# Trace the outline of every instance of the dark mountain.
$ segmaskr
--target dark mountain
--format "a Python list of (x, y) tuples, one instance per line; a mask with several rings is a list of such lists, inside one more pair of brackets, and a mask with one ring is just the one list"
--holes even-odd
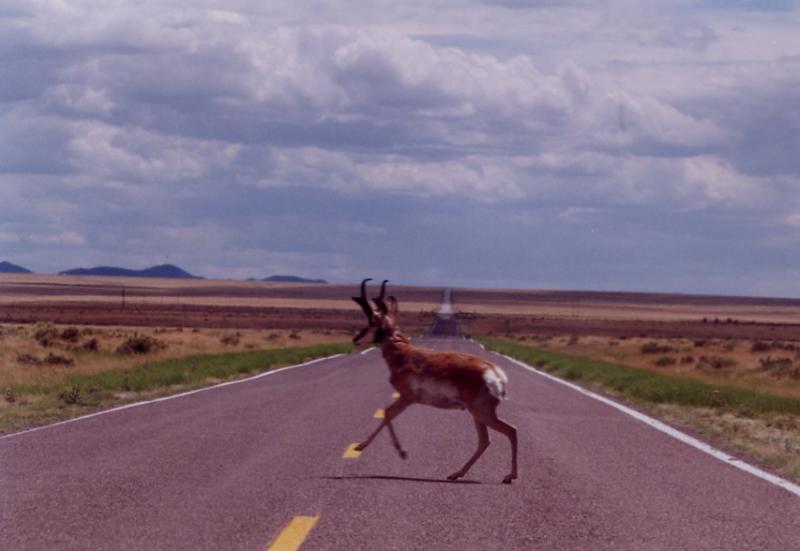
[(168, 264), (164, 264), (141, 270), (133, 270), (116, 267), (101, 266), (92, 268), (80, 268), (59, 272), (60, 275), (84, 275), (107, 276), (140, 277), (171, 278), (184, 278), (201, 279), (191, 274), (176, 266)]
[(326, 284), (328, 281), (321, 279), (309, 279), (297, 276), (291, 275), (274, 275), (263, 279), (263, 281), (274, 282), (306, 283), (311, 283)]
[(0, 264), (0, 273), (12, 273), (21, 274), (32, 273), (31, 271), (25, 268), (11, 263), (3, 260)]

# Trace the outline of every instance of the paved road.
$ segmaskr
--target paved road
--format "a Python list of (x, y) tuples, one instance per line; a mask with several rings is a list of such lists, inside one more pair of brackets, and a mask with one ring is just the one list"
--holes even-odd
[[(500, 435), (463, 482), (449, 483), (443, 479), (472, 453), (477, 438), (467, 414), (412, 405), (395, 423), (409, 460), (400, 460), (384, 433), (356, 460), (341, 457), (350, 443), (359, 441), (375, 426), (374, 412), (390, 401), (387, 371), (377, 350), (367, 354), (344, 356), (246, 382), (0, 440), (0, 549), (171, 549), (265, 549), (296, 515), (319, 516), (302, 549), (593, 549), (781, 549), (796, 549), (800, 543), (800, 498), (720, 462), (606, 406), (500, 359), (510, 378), (510, 399), (500, 407), (501, 416), (518, 426), (520, 437), (520, 479), (509, 486), (500, 483), (509, 463), (508, 443)], [(484, 353), (474, 344), (461, 339), (427, 339), (426, 346)]]

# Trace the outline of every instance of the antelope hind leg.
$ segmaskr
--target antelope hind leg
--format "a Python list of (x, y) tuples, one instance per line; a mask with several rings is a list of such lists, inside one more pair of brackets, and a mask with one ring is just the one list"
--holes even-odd
[(490, 439), (487, 426), (475, 418), (474, 421), (478, 434), (478, 446), (475, 452), (461, 469), (449, 475), (447, 480), (456, 480), (464, 476), (490, 445)]
[(493, 400), (489, 402), (481, 404), (476, 407), (469, 410), (477, 422), (482, 423), (492, 429), (505, 435), (509, 440), (511, 447), (511, 472), (503, 478), (503, 484), (510, 484), (514, 479), (518, 478), (517, 461), (517, 452), (518, 448), (517, 437), (517, 429), (512, 425), (499, 418), (496, 413), (496, 407), (500, 401)]

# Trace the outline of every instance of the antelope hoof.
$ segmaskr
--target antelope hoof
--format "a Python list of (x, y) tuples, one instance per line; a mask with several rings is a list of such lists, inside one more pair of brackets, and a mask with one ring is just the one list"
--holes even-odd
[(503, 480), (503, 484), (511, 484), (512, 480), (516, 479), (518, 477), (517, 476), (513, 474), (508, 474)]
[(448, 475), (447, 479), (453, 481), (454, 481), (464, 476), (464, 475), (465, 474), (460, 471)]
[(401, 449), (402, 450), (398, 450), (398, 452), (400, 456), (403, 460), (406, 460), (408, 456), (407, 452), (406, 451)]
[(359, 444), (354, 448), (357, 451), (363, 451), (367, 446), (368, 445), (367, 442), (363, 442)]

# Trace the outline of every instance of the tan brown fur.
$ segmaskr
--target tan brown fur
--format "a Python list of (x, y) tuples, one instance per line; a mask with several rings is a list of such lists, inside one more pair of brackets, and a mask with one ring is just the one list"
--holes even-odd
[(490, 444), (488, 427), (502, 433), (510, 440), (512, 455), (511, 471), (502, 481), (507, 484), (517, 477), (517, 429), (496, 416), (496, 408), (504, 395), (507, 378), (500, 368), (485, 359), (466, 354), (434, 351), (412, 345), (407, 337), (397, 327), (396, 319), (398, 308), (396, 299), (389, 297), (389, 306), (383, 300), (385, 281), (380, 296), (374, 301), (379, 311), (372, 310), (365, 298), (365, 280), (362, 284), (360, 297), (353, 297), (368, 317), (369, 324), (353, 340), (357, 344), (370, 339), (381, 347), (383, 357), (390, 371), (390, 384), (399, 392), (399, 397), (385, 409), (383, 420), (376, 430), (355, 449), (364, 450), (384, 427), (388, 427), (392, 443), (403, 459), (408, 456), (401, 446), (392, 425), (392, 420), (414, 402), (445, 409), (466, 409), (473, 417), (479, 439), (477, 449), (462, 468), (448, 476), (451, 481), (463, 477)]

